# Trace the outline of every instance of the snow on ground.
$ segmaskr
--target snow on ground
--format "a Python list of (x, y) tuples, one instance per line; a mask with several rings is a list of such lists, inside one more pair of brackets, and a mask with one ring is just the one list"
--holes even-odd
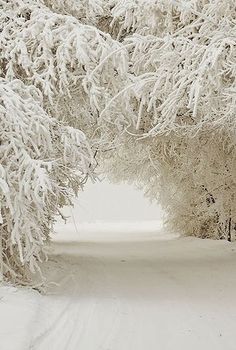
[[(72, 226), (58, 227), (58, 234), (50, 249), (49, 260), (44, 266), (44, 272), (51, 283), (45, 296), (32, 291), (4, 286), (0, 288), (0, 350), (175, 350), (235, 350), (236, 346), (236, 268), (236, 246), (227, 242), (184, 238), (163, 234), (158, 222), (126, 226), (106, 225), (103, 230), (101, 224), (78, 227), (72, 231)], [(67, 239), (65, 233), (69, 230)]]

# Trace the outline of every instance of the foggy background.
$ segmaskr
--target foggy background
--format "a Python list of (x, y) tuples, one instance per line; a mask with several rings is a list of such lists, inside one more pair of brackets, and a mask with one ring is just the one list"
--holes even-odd
[[(53, 239), (62, 240), (77, 240), (79, 236), (80, 241), (91, 239), (94, 240), (125, 240), (127, 236), (129, 240), (132, 234), (136, 240), (146, 237), (150, 238), (150, 234), (156, 236), (158, 231), (160, 236), (163, 224), (163, 212), (159, 205), (152, 203), (144, 197), (143, 192), (136, 189), (133, 186), (122, 184), (117, 185), (111, 184), (106, 180), (94, 183), (88, 182), (85, 186), (83, 191), (79, 192), (78, 197), (74, 202), (74, 207), (69, 207), (63, 208), (62, 212), (66, 218), (66, 222), (59, 217), (54, 228), (56, 235)], [(164, 239), (168, 238), (166, 233)]]
[(79, 193), (78, 197), (74, 202), (74, 208), (67, 208), (62, 211), (67, 216), (74, 216), (77, 222), (83, 223), (86, 222), (122, 222), (127, 221), (131, 222), (135, 221), (158, 220), (162, 219), (163, 212), (159, 205), (154, 203), (150, 203), (149, 199), (145, 198), (142, 191), (136, 189), (130, 185), (122, 184), (117, 185), (111, 184), (106, 180), (94, 183), (88, 182), (85, 186), (83, 191)]

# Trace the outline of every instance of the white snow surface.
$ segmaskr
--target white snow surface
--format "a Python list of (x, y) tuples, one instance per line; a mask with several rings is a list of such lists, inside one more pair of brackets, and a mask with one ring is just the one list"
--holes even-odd
[(236, 268), (236, 245), (222, 241), (203, 240), (192, 238), (180, 238), (164, 231), (159, 222), (131, 224), (105, 224), (99, 223), (74, 227), (70, 226), (58, 226), (56, 235), (49, 252), (49, 262), (42, 267), (49, 282), (45, 295), (32, 290), (3, 285), (0, 289), (0, 350), (171, 350), (176, 349), (185, 350), (236, 350)]

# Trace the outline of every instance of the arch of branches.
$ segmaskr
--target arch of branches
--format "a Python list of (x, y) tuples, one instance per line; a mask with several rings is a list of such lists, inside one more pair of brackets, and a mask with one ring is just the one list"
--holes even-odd
[(236, 11), (234, 0), (108, 0), (14, 0), (0, 0), (0, 9), (0, 223), (0, 278), (22, 283), (30, 283), (31, 272), (40, 271), (40, 262), (45, 259), (44, 245), (48, 242), (56, 215), (60, 215), (60, 208), (71, 203), (71, 198), (76, 195), (89, 177), (95, 178), (99, 172), (104, 172), (114, 181), (124, 181), (136, 184), (151, 198), (160, 202), (167, 212), (167, 223), (185, 235), (231, 240), (234, 236), (236, 217), (236, 135), (235, 131), (236, 95)]

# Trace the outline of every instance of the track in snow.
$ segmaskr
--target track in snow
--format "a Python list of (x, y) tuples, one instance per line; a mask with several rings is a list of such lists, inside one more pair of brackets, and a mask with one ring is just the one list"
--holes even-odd
[(169, 240), (161, 240), (159, 235), (147, 234), (137, 240), (134, 235), (126, 236), (123, 241), (119, 241), (118, 237), (100, 240), (95, 239), (67, 241), (63, 240), (54, 242), (48, 265), (45, 265), (45, 272), (49, 280), (59, 284), (52, 285), (47, 295), (40, 298), (40, 307), (36, 319), (31, 344), (31, 350), (171, 350), (175, 349), (190, 350), (235, 350), (236, 338), (235, 328), (236, 324), (236, 259), (235, 246), (224, 242), (185, 238)]

